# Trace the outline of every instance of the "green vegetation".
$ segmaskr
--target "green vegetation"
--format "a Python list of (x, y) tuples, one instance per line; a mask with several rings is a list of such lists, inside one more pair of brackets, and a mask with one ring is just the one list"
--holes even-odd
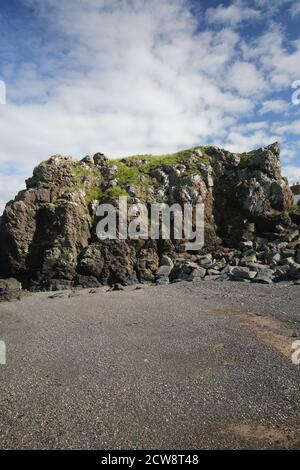
[(87, 177), (92, 177), (96, 179), (100, 179), (101, 177), (98, 169), (97, 168), (93, 168), (86, 166), (78, 164), (74, 164), (71, 168), (71, 171), (74, 175), (77, 180), (81, 180)]
[[(170, 166), (174, 166), (181, 163), (185, 165), (186, 169), (181, 176), (189, 176), (199, 171), (199, 163), (206, 165), (213, 164), (213, 158), (206, 154), (206, 147), (201, 146), (164, 155), (152, 155), (148, 154), (131, 156), (124, 159), (118, 159), (110, 160), (107, 165), (114, 166), (118, 169), (112, 178), (106, 178), (102, 176), (99, 168), (87, 165), (67, 157), (53, 157), (42, 163), (36, 168), (32, 179), (34, 184), (40, 181), (51, 179), (52, 175), (57, 175), (62, 171), (66, 178), (66, 191), (56, 201), (55, 206), (70, 200), (70, 194), (81, 190), (85, 192), (85, 201), (88, 206), (93, 200), (99, 200), (108, 202), (117, 199), (121, 196), (129, 196), (126, 186), (131, 185), (137, 186), (137, 192), (143, 201), (147, 200), (148, 195), (161, 184), (151, 174), (152, 170), (159, 168), (163, 169)], [(108, 181), (113, 178), (116, 179), (118, 184), (106, 190)], [(192, 152), (196, 150), (200, 151), (197, 157), (192, 159)]]
[(205, 153), (206, 147), (200, 146), (189, 149), (176, 152), (171, 154), (159, 155), (150, 155), (152, 154), (144, 155), (138, 155), (127, 157), (126, 160), (129, 161), (144, 160), (145, 163), (142, 163), (139, 167), (143, 172), (148, 171), (151, 169), (163, 166), (172, 166), (180, 163), (184, 163), (190, 160), (191, 154), (194, 150), (199, 150), (202, 152), (202, 156), (198, 158), (205, 164), (208, 165), (212, 163), (212, 158)]
[(100, 187), (94, 187), (92, 188), (87, 190), (86, 193), (85, 197), (85, 201), (87, 205), (93, 201), (96, 200), (100, 200), (103, 194), (103, 193)]
[(119, 185), (132, 184), (141, 184), (140, 176), (144, 173), (140, 168), (144, 165), (138, 166), (133, 166), (129, 167), (124, 163), (118, 160), (117, 160), (110, 162), (113, 163), (111, 164), (116, 166), (118, 170), (116, 176), (117, 180), (118, 178)]
[(128, 194), (125, 189), (118, 185), (115, 186), (108, 189), (104, 192), (102, 194), (102, 198), (101, 198), (103, 202), (110, 202), (122, 196), (127, 196), (128, 198)]
[[(121, 187), (129, 184), (133, 184), (139, 186), (142, 198), (146, 198), (150, 188), (157, 185), (157, 180), (151, 176), (151, 170), (162, 167), (173, 166), (177, 164), (182, 163), (187, 165), (187, 169), (183, 176), (188, 176), (199, 170), (196, 163), (191, 160), (191, 152), (194, 150), (201, 150), (202, 154), (199, 159), (203, 164), (208, 165), (212, 163), (212, 158), (205, 153), (205, 147), (196, 147), (191, 149), (180, 151), (172, 154), (160, 155), (137, 155), (128, 157), (125, 159), (126, 163), (121, 159), (111, 160), (110, 164), (117, 166), (117, 172), (115, 177), (118, 181), (118, 185)], [(130, 167), (127, 163), (133, 162)]]
[(289, 212), (290, 213), (295, 213), (299, 211), (299, 207), (298, 204), (294, 204), (290, 207)]
[[(127, 157), (124, 162), (123, 159), (110, 160), (109, 165), (118, 167), (114, 177), (119, 183), (115, 186), (105, 190), (107, 180), (101, 177), (99, 169), (87, 166), (72, 160), (69, 162), (70, 166), (70, 172), (74, 177), (74, 183), (57, 201), (58, 204), (68, 201), (70, 193), (82, 190), (86, 191), (85, 200), (87, 205), (94, 200), (100, 200), (108, 202), (116, 199), (121, 196), (129, 196), (128, 191), (125, 190), (126, 185), (136, 185), (139, 189), (139, 193), (142, 200), (146, 200), (149, 193), (152, 188), (159, 185), (158, 181), (151, 175), (151, 171), (157, 168), (170, 166), (174, 166), (181, 163), (186, 165), (187, 169), (182, 176), (187, 176), (199, 171), (197, 164), (198, 160), (206, 165), (212, 164), (212, 158), (205, 153), (206, 147), (196, 147), (191, 149), (176, 152), (171, 154), (161, 155), (138, 155)], [(196, 161), (191, 160), (191, 155), (194, 150), (200, 150), (202, 154), (198, 157)], [(49, 161), (44, 164), (48, 165)]]
[(253, 155), (253, 153), (251, 152), (245, 152), (243, 153), (237, 154), (240, 158), (240, 165), (239, 165), (242, 169), (246, 168), (249, 161)]

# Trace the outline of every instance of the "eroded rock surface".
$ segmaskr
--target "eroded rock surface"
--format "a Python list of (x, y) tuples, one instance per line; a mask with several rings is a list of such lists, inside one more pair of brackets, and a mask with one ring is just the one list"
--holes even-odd
[[(14, 200), (8, 203), (0, 220), (0, 278), (15, 277), (26, 288), (34, 290), (56, 290), (78, 286), (95, 287), (101, 284), (129, 284), (139, 282), (154, 282), (163, 283), (176, 280), (198, 281), (209, 279), (267, 283), (287, 279), (300, 280), (300, 240), (299, 235), (300, 207), (293, 205), (293, 196), (286, 179), (281, 176), (279, 144), (274, 144), (245, 154), (234, 154), (216, 147), (200, 147), (160, 157), (141, 156), (111, 161), (101, 152), (80, 161), (57, 155), (36, 167), (31, 178), (27, 180), (27, 189), (19, 193)], [(164, 202), (168, 204), (205, 203), (205, 246), (201, 252), (186, 252), (183, 240), (99, 240), (96, 235), (96, 211), (99, 203), (108, 202), (115, 204), (120, 195), (127, 195), (132, 203)]]

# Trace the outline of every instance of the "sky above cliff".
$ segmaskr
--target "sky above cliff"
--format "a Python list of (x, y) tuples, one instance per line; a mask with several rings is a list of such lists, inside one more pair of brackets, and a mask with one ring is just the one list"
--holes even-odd
[(72, 155), (78, 158), (101, 151), (112, 157), (144, 153), (164, 153), (197, 145), (215, 144), (240, 153), (277, 140), (281, 141), (283, 173), (293, 180), (300, 180), (300, 105), (292, 104), (293, 82), (300, 79), (300, 0), (238, 0), (234, 1), (152, 0), (0, 0), (0, 79), (6, 83), (6, 104), (0, 105), (0, 213), (8, 200), (24, 187), (24, 179), (29, 176), (37, 163), (56, 153)]

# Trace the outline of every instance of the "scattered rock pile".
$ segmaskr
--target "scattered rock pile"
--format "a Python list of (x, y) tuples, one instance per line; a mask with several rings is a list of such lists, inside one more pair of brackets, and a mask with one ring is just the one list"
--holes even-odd
[[(256, 237), (251, 241), (244, 241), (240, 243), (239, 249), (231, 249), (225, 248), (219, 249), (213, 254), (209, 253), (204, 256), (194, 256), (192, 261), (177, 259), (174, 267), (163, 280), (163, 282), (185, 280), (185, 281), (212, 280), (222, 281), (227, 280), (268, 284), (275, 282), (286, 281), (295, 281), (295, 284), (300, 284), (300, 235), (299, 230), (295, 228), (286, 230), (280, 225), (277, 232), (264, 234), (264, 237)], [(162, 282), (162, 276), (160, 276), (160, 282)]]

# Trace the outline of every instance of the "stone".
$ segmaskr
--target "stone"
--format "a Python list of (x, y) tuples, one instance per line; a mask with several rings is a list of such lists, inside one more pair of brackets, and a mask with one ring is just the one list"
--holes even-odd
[(78, 291), (73, 291), (69, 293), (68, 297), (71, 298), (77, 297), (81, 295), (80, 294)]
[(124, 291), (124, 286), (120, 285), (122, 284), (116, 283), (111, 287), (110, 291)]
[(278, 239), (280, 240), (275, 240), (274, 243), (276, 246), (277, 250), (282, 250), (286, 248), (287, 247), (287, 243), (282, 241), (283, 240)]
[(173, 268), (174, 264), (172, 260), (169, 256), (165, 255), (164, 254), (161, 258), (161, 263), (160, 261), (161, 266), (168, 266), (172, 268)]
[[(52, 294), (47, 297), (50, 299), (62, 299), (66, 298), (66, 295), (68, 295), (64, 292), (58, 292), (53, 294)], [(68, 297), (70, 298), (71, 293), (70, 295), (69, 293)]]
[(242, 251), (244, 250), (248, 250), (253, 248), (253, 242), (251, 241), (244, 241), (240, 243), (240, 247)]
[(221, 273), (216, 269), (211, 268), (207, 269), (207, 275), (211, 276), (215, 275), (219, 275)]
[[(189, 282), (190, 280), (194, 281), (198, 279), (203, 279), (206, 273), (206, 269), (205, 269), (201, 267), (196, 267), (198, 268), (193, 269), (190, 274), (188, 278)], [(218, 271), (217, 274), (219, 275)]]
[(159, 277), (168, 277), (170, 274), (172, 270), (172, 267), (167, 265), (162, 265), (164, 266), (160, 266), (156, 272), (156, 276)]
[(230, 271), (229, 276), (231, 280), (252, 280), (258, 274), (254, 271), (251, 271), (250, 268), (246, 267), (238, 266), (240, 267), (233, 267)]
[(263, 284), (267, 284), (269, 285), (273, 283), (272, 278), (267, 275), (263, 273), (258, 273), (256, 277), (252, 279), (252, 282), (255, 283)]
[(198, 257), (198, 261), (201, 267), (202, 266), (207, 266), (212, 264), (212, 255), (210, 254), (206, 254), (208, 255)]
[(168, 277), (160, 277), (156, 279), (156, 285), (165, 285), (170, 283), (168, 282), (170, 282)]
[(174, 266), (170, 275), (170, 280), (172, 281), (176, 279), (180, 279), (186, 281), (192, 281), (197, 278), (200, 279), (204, 277), (206, 273), (206, 269), (194, 263), (189, 263), (185, 264), (183, 263), (179, 263)]
[(289, 278), (290, 266), (288, 265), (282, 265), (284, 266), (279, 266), (275, 269), (273, 274), (274, 278), (277, 282), (284, 281), (288, 280)]
[(290, 258), (294, 258), (295, 254), (295, 251), (291, 249), (284, 249), (282, 250), (281, 251), (281, 256), (285, 259)]
[(23, 295), (21, 283), (16, 280), (17, 279), (11, 278), (7, 278), (9, 279), (0, 279), (0, 302), (5, 301), (7, 301), (20, 300)]
[(251, 270), (252, 270), (258, 273), (262, 273), (268, 276), (272, 276), (274, 272), (270, 267), (269, 265), (261, 264), (257, 263), (253, 263), (251, 266)]
[(289, 275), (290, 279), (295, 280), (300, 280), (300, 264), (298, 264), (294, 263), (294, 264), (291, 268), (289, 272)]
[(100, 166), (107, 165), (109, 162), (108, 158), (102, 153), (98, 152), (93, 157), (94, 164), (97, 166)]
[(280, 262), (281, 261), (281, 257), (280, 253), (276, 253), (272, 255), (271, 254), (270, 261), (270, 262), (275, 264)]
[(288, 242), (290, 242), (298, 238), (299, 238), (299, 230), (297, 229), (290, 231), (285, 235), (284, 240)]
[(86, 155), (81, 161), (81, 162), (86, 164), (90, 166), (94, 166), (95, 162), (94, 163), (94, 158), (90, 155)]
[(218, 275), (208, 275), (204, 277), (203, 280), (206, 281), (216, 281), (220, 279), (220, 276)]
[(243, 266), (247, 266), (251, 264), (256, 262), (257, 260), (257, 258), (256, 253), (252, 253), (242, 258), (240, 264)]

